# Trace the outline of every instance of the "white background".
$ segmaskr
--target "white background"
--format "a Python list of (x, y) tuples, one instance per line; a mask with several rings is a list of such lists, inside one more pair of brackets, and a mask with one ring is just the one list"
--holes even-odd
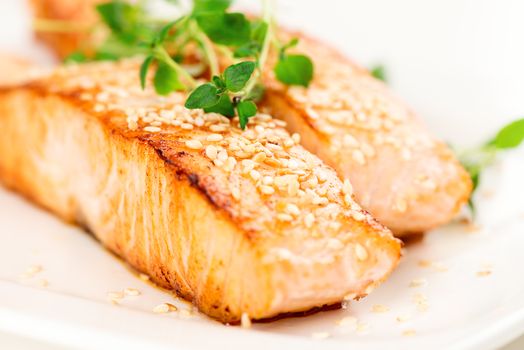
[[(334, 44), (363, 65), (385, 64), (392, 87), (418, 111), (436, 134), (456, 144), (463, 145), (486, 139), (500, 124), (524, 115), (524, 0), (295, 0), (281, 0), (279, 13), (280, 21), (305, 30)], [(36, 50), (27, 44), (32, 40), (24, 1), (17, 0), (0, 0), (0, 51), (19, 53), (38, 60), (50, 60), (42, 48)], [(11, 349), (44, 349), (41, 344), (6, 335), (0, 335), (0, 348)], [(508, 348), (512, 350), (524, 348), (524, 339)]]

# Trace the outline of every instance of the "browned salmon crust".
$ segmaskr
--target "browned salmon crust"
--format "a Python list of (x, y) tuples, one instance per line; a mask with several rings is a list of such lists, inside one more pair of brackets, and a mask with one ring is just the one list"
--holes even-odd
[(238, 322), (244, 312), (252, 319), (262, 319), (289, 312), (297, 312), (367, 294), (371, 288), (386, 278), (397, 264), (400, 254), (400, 242), (354, 202), (350, 182), (341, 183), (334, 171), (300, 146), (298, 135), (290, 136), (283, 127), (284, 123), (262, 114), (251, 120), (248, 129), (243, 131), (238, 128), (238, 121), (183, 108), (184, 94), (159, 97), (152, 90), (141, 91), (137, 75), (139, 62), (132, 60), (119, 63), (105, 63), (61, 68), (51, 75), (22, 86), (0, 89), (0, 123), (4, 132), (0, 142), (0, 181), (66, 220), (86, 227), (106, 246), (136, 268), (150, 275), (153, 281), (191, 301), (204, 313), (223, 322)]

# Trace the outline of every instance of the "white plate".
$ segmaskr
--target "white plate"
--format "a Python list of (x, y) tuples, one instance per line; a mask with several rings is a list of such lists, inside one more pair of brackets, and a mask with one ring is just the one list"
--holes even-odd
[[(14, 194), (0, 190), (0, 329), (57, 343), (84, 348), (146, 348), (207, 349), (211, 348), (244, 349), (385, 349), (491, 349), (503, 345), (524, 332), (524, 280), (522, 276), (524, 237), (524, 151), (510, 153), (488, 172), (478, 197), (480, 230), (472, 232), (470, 227), (456, 223), (428, 234), (424, 240), (408, 245), (402, 263), (389, 280), (365, 300), (352, 303), (348, 309), (256, 325), (250, 330), (224, 326), (192, 312), (189, 305), (143, 282), (89, 236), (75, 227), (67, 226)], [(282, 1), (282, 18), (294, 24), (317, 23), (312, 30), (350, 52), (364, 63), (379, 60), (386, 63), (396, 89), (424, 113), (433, 130), (459, 145), (482, 138), (498, 125), (524, 111), (523, 86), (523, 45), (513, 45), (510, 34), (524, 31), (524, 24), (516, 20), (524, 8), (521, 2), (507, 0), (503, 6), (494, 1), (445, 0), (434, 2), (377, 0), (363, 1), (324, 0), (320, 8), (317, 1)], [(0, 43), (2, 47), (21, 52), (32, 52), (24, 9), (17, 0), (5, 0), (0, 3)], [(108, 302), (107, 293), (129, 287), (138, 288), (142, 294), (136, 297), (127, 297), (118, 307)], [(178, 305), (179, 311), (165, 315), (152, 314), (152, 308), (163, 301)], [(37, 264), (44, 269), (30, 278), (22, 276), (26, 270)], [(414, 288), (409, 283), (422, 278), (427, 284)], [(419, 266), (421, 260), (434, 262), (430, 267)], [(382, 313), (371, 312), (374, 307), (389, 309)], [(314, 332), (316, 336), (329, 335), (328, 339), (311, 339)], [(358, 326), (353, 325), (347, 317), (356, 317)], [(336, 324), (345, 317), (346, 325)], [(398, 323), (398, 317), (409, 319)]]

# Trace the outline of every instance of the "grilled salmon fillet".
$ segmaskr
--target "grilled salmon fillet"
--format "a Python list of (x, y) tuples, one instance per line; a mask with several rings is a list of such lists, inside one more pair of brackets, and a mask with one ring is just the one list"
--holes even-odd
[[(284, 43), (292, 37), (299, 37), (301, 41), (296, 51), (308, 54), (315, 62), (315, 76), (310, 88), (293, 87), (288, 88), (277, 82), (269, 68), (265, 81), (268, 87), (264, 104), (270, 114), (287, 122), (288, 130), (301, 134), (303, 146), (333, 167), (341, 177), (351, 179), (359, 203), (398, 236), (427, 231), (451, 220), (469, 198), (472, 186), (470, 179), (449, 148), (442, 142), (431, 135), (416, 114), (381, 82), (371, 76), (367, 70), (360, 67), (329, 46), (299, 33), (293, 33), (281, 30), (279, 34)], [(35, 15), (43, 18), (72, 19), (86, 24), (93, 20), (93, 7), (101, 0), (84, 0), (70, 1), (66, 7), (63, 0), (37, 0), (35, 4)], [(75, 41), (89, 42), (85, 36), (53, 35), (43, 37), (62, 57), (73, 49)], [(278, 56), (274, 52), (273, 60)]]
[[(472, 184), (469, 176), (446, 144), (432, 136), (415, 113), (388, 89), (384, 83), (371, 76), (367, 70), (360, 67), (329, 46), (301, 34), (281, 31), (282, 41), (286, 42), (293, 37), (301, 38), (296, 51), (307, 54), (314, 61), (315, 69), (314, 79), (309, 87), (287, 87), (277, 81), (271, 69), (267, 69), (266, 82), (268, 86), (264, 104), (268, 113), (287, 122), (289, 132), (300, 133), (303, 146), (333, 167), (341, 177), (350, 179), (354, 187), (357, 200), (369, 212), (398, 236), (411, 233), (420, 233), (449, 222), (467, 201), (471, 193)], [(278, 56), (273, 54), (273, 60)], [(273, 66), (274, 62), (267, 64)]]
[(377, 222), (353, 200), (351, 182), (340, 180), (334, 170), (300, 146), (298, 135), (290, 135), (283, 127), (285, 123), (262, 113), (253, 118), (244, 132), (238, 126), (238, 120), (183, 108), (185, 96), (182, 92), (159, 98), (153, 90), (142, 91), (138, 79), (139, 61), (131, 60), (118, 63), (101, 63), (59, 68), (53, 73), (21, 86), (0, 88), (0, 122), (3, 132), (0, 142), (0, 181), (6, 186), (21, 193), (65, 220), (85, 227), (103, 244), (137, 269), (151, 276), (153, 281), (191, 301), (204, 313), (223, 322), (237, 322), (244, 313), (255, 320), (339, 302), (344, 298), (363, 296), (388, 276), (399, 260), (401, 243), (386, 228)]

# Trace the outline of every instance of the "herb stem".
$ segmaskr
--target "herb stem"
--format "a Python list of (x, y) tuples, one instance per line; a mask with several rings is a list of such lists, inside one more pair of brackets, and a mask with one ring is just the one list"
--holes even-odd
[(60, 32), (65, 33), (70, 32), (72, 33), (89, 31), (92, 26), (84, 24), (83, 25), (72, 21), (54, 20), (42, 19), (38, 18), (33, 21), (33, 29), (38, 32)]
[(264, 67), (266, 63), (269, 52), (270, 46), (273, 36), (272, 26), (273, 16), (273, 5), (272, 0), (263, 0), (264, 15), (263, 16), (264, 22), (267, 22), (268, 27), (263, 43), (260, 55), (259, 54), (257, 65), (258, 66), (256, 72), (246, 85), (246, 86), (241, 92), (243, 96), (248, 96), (254, 88), (258, 82), (261, 76), (261, 71)]
[(227, 60), (235, 64), (239, 63), (240, 61), (239, 59), (235, 58), (233, 53), (228, 47), (221, 45), (216, 45), (218, 52), (219, 50), (221, 54), (227, 58)]
[(195, 39), (198, 41), (201, 46), (207, 61), (210, 68), (211, 74), (212, 76), (216, 76), (220, 75), (220, 70), (217, 56), (213, 45), (210, 40), (202, 31), (196, 24), (193, 20), (192, 24), (192, 28), (194, 32)]
[(186, 82), (190, 90), (192, 90), (197, 87), (197, 83), (195, 79), (182, 67), (176, 62), (172, 59), (163, 46), (159, 46), (154, 49), (155, 55), (158, 60), (164, 62), (177, 72)]

